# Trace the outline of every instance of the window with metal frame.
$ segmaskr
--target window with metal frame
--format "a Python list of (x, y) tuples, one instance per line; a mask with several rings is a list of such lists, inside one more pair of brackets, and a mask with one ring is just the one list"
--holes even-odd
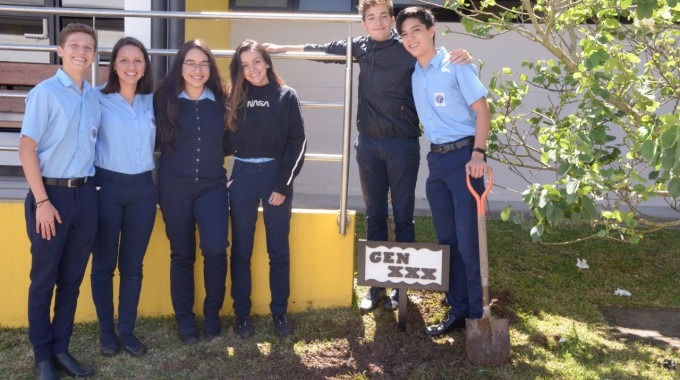
[(295, 12), (293, 11), (324, 13), (324, 12), (335, 13), (355, 13), (358, 0), (230, 0), (229, 5), (230, 9), (236, 11), (268, 11)]

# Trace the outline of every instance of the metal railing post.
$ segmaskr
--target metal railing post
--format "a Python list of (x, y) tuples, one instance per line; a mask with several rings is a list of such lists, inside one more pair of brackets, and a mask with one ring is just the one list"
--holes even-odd
[(351, 132), (352, 88), (352, 65), (353, 61), (352, 48), (352, 44), (351, 25), (348, 25), (348, 31), (346, 55), (345, 84), (344, 110), (343, 123), (343, 144), (342, 167), (341, 189), (340, 208), (339, 226), (341, 235), (345, 236), (348, 220), (347, 210), (348, 190), (349, 168), (349, 161), (351, 142)]

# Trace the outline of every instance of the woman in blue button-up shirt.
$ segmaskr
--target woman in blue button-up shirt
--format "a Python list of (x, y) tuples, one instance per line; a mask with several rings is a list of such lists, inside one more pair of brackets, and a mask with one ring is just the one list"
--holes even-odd
[[(100, 327), (100, 351), (104, 356), (116, 355), (122, 348), (133, 356), (143, 356), (148, 348), (133, 335), (141, 289), (143, 260), (154, 225), (157, 199), (152, 174), (154, 166), (153, 155), (156, 132), (153, 109), (153, 79), (147, 51), (141, 42), (131, 37), (126, 37), (117, 42), (113, 50), (108, 81), (103, 87), (97, 89), (102, 115), (95, 155), (95, 184), (98, 190), (98, 207), (99, 217), (97, 237), (94, 248), (91, 276), (92, 292)], [(120, 274), (118, 317), (118, 338), (115, 331), (113, 297), (113, 277), (117, 266)]]

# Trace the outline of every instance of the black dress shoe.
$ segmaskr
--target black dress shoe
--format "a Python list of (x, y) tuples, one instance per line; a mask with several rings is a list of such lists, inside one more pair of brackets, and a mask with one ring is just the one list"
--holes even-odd
[(145, 355), (148, 351), (146, 346), (133, 335), (131, 334), (120, 334), (120, 341), (122, 346), (124, 350), (134, 357), (139, 357)]
[(221, 332), (220, 330), (204, 330), (204, 331), (203, 335), (206, 340), (209, 341), (219, 336)]
[(52, 360), (50, 359), (41, 361), (34, 363), (34, 374), (36, 380), (56, 380), (60, 379), (60, 378)]
[(87, 377), (92, 376), (95, 372), (93, 368), (85, 364), (80, 362), (76, 359), (68, 352), (63, 352), (53, 356), (54, 363), (56, 368), (60, 370), (65, 372), (68, 376), (75, 377)]
[(197, 331), (193, 329), (193, 331), (186, 332), (184, 333), (180, 332), (179, 334), (179, 338), (182, 343), (186, 345), (194, 345), (198, 343), (200, 339), (200, 337)]
[(118, 338), (115, 333), (115, 331), (102, 331), (99, 338), (100, 346), (100, 351), (102, 355), (107, 356), (112, 356), (117, 355), (120, 351), (120, 347), (118, 342)]
[(100, 351), (102, 355), (107, 356), (114, 356), (120, 353), (120, 347), (117, 342), (116, 343), (104, 345), (100, 343)]
[(456, 330), (465, 328), (465, 318), (458, 318), (449, 314), (446, 319), (439, 324), (427, 327), (424, 332), (427, 335), (432, 336), (436, 336), (448, 333)]

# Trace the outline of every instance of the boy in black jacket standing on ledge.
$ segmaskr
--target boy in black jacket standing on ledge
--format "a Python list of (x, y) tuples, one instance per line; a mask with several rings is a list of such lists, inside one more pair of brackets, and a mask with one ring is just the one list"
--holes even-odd
[[(367, 241), (388, 241), (388, 196), (391, 200), (394, 222), (394, 233), (396, 242), (415, 242), (414, 210), (417, 176), (420, 164), (420, 129), (411, 90), (411, 76), (416, 61), (403, 47), (401, 39), (394, 30), (394, 7), (391, 0), (360, 0), (358, 6), (362, 19), (362, 26), (369, 35), (353, 39), (351, 53), (360, 66), (358, 96), (357, 125), (359, 135), (355, 143), (357, 161), (363, 197), (366, 207), (367, 229)], [(301, 51), (316, 51), (337, 55), (346, 55), (348, 41), (342, 40), (325, 44), (289, 45), (264, 44), (269, 52)], [(375, 309), (385, 296), (385, 288), (372, 287), (360, 305), (360, 311), (365, 312)], [(472, 60), (466, 50), (453, 50), (450, 56), (451, 63), (466, 63)], [(384, 302), (384, 307), (390, 311), (398, 307), (398, 289), (394, 288)]]

